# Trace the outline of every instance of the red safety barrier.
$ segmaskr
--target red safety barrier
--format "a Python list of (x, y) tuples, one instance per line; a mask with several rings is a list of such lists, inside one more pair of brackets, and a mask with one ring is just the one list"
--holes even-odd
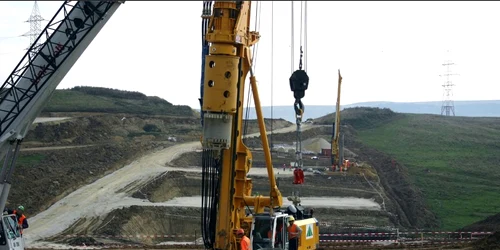
[(397, 242), (397, 240), (320, 240), (320, 242), (347, 242), (345, 243), (350, 242), (348, 243), (355, 242)]
[[(347, 236), (368, 237), (394, 235), (411, 235), (434, 234), (434, 235), (441, 234), (461, 234), (484, 235), (490, 235), (495, 232), (398, 232), (400, 233), (392, 232), (370, 232), (368, 233), (341, 233), (323, 234), (319, 234), (320, 237), (338, 237)], [(197, 237), (201, 237), (201, 235), (159, 235), (161, 234), (155, 235), (144, 235), (140, 234), (136, 235), (97, 235), (75, 234), (71, 234), (69, 235), (64, 235), (64, 237), (85, 237), (108, 238), (180, 238)]]
[(402, 234), (477, 234), (481, 235), (492, 234), (495, 232), (399, 232), (400, 236)]

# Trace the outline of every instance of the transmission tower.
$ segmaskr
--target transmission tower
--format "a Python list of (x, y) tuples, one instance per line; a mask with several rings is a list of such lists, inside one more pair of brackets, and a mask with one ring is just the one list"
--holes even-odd
[(35, 47), (39, 46), (40, 42), (35, 43), (41, 32), (42, 28), (42, 21), (46, 20), (44, 19), (43, 19), (40, 13), (38, 6), (37, 1), (34, 1), (34, 5), (32, 11), (32, 12), (29, 18), (26, 22), (30, 23), (30, 29), (29, 33), (24, 34), (23, 36), (29, 36), (30, 38), (30, 45), (28, 49), (35, 45)]
[(447, 77), (444, 79), (446, 79), (442, 86), (443, 86), (444, 90), (443, 95), (443, 100), (441, 110), (441, 115), (450, 116), (450, 115), (455, 116), (455, 115), (454, 101), (452, 100), (453, 94), (453, 93), (452, 89), (454, 85), (451, 80), (451, 76), (455, 75), (459, 75), (457, 74), (452, 74), (450, 69), (450, 65), (451, 66), (455, 64), (450, 60), (446, 60), (442, 65), (446, 67), (446, 73), (439, 76), (443, 77)]

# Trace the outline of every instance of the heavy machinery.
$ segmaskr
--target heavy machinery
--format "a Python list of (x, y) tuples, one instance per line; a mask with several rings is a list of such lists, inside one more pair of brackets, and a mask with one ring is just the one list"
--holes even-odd
[(337, 170), (342, 171), (346, 171), (349, 165), (349, 161), (344, 159), (343, 155), (344, 137), (343, 133), (340, 132), (340, 103), (341, 89), (342, 77), (339, 69), (338, 74), (338, 90), (335, 116), (335, 120), (333, 124), (333, 128), (331, 148), (332, 149), (331, 156), (332, 172)]
[[(203, 236), (206, 248), (221, 249), (237, 249), (237, 240), (234, 233), (237, 228), (244, 228), (251, 236), (253, 249), (275, 248), (275, 235), (284, 243), (277, 248), (288, 250), (286, 226), (278, 232), (278, 225), (287, 225), (289, 215), (294, 215), (303, 231), (300, 249), (316, 249), (319, 243), (318, 222), (302, 206), (291, 206), (282, 212), (282, 197), (275, 182), (267, 136), (261, 136), (265, 151), (266, 162), (270, 183), (270, 196), (251, 196), (252, 182), (246, 175), (251, 167), (252, 154), (242, 142), (241, 132), (243, 95), (246, 76), (250, 72), (250, 82), (255, 102), (261, 135), (265, 135), (265, 128), (255, 79), (251, 67), (250, 47), (259, 41), (259, 33), (249, 31), (251, 2), (247, 1), (204, 1), (203, 26), (204, 31), (201, 99), (203, 132), (203, 181), (202, 218)], [(0, 175), (0, 209), (4, 210), (10, 188), (15, 164), (21, 143), (31, 125), (49, 99), (60, 82), (117, 9), (125, 1), (64, 1), (61, 6), (5, 82), (0, 89), (0, 156), (5, 158)], [(15, 215), (4, 215), (0, 226), (0, 249), (24, 249), (24, 242), (17, 226)], [(303, 109), (300, 101), (309, 82), (304, 70), (297, 70), (289, 80), (296, 99), (296, 116), (301, 117)], [(271, 228), (271, 238), (262, 238)], [(251, 205), (254, 209), (246, 211)]]
[[(0, 210), (4, 210), (11, 185), (13, 171), (21, 143), (33, 122), (50, 98), (57, 86), (117, 9), (125, 1), (64, 1), (54, 16), (49, 22), (35, 42), (28, 50), (22, 59), (1, 87), (0, 92), (0, 158), (5, 158), (0, 174)], [(3, 215), (0, 230), (0, 250), (9, 249), (20, 250), (24, 248), (24, 242), (17, 226), (17, 221), (15, 215)]]
[[(252, 249), (288, 249), (287, 229), (289, 214), (297, 219), (295, 223), (301, 227), (303, 231), (300, 249), (317, 249), (319, 244), (318, 221), (301, 206), (290, 205), (286, 210), (282, 210), (283, 201), (274, 176), (269, 145), (258, 92), (256, 78), (252, 69), (251, 47), (259, 41), (259, 33), (250, 31), (250, 21), (251, 1), (204, 1), (202, 20), (202, 29), (203, 35), (202, 52), (203, 60), (202, 64), (201, 93), (200, 101), (203, 131), (201, 142), (203, 147), (202, 158), (202, 231), (205, 249), (238, 249), (238, 241), (235, 232), (240, 228), (244, 229), (246, 235), (250, 236)], [(253, 95), (270, 185), (270, 196), (252, 195), (252, 181), (247, 175), (252, 165), (252, 153), (242, 141), (243, 106), (246, 79), (249, 72), (250, 86)], [(302, 98), (307, 87), (309, 79), (306, 73), (301, 67), (290, 76), (290, 86), (295, 98), (296, 117), (301, 119), (303, 111)]]

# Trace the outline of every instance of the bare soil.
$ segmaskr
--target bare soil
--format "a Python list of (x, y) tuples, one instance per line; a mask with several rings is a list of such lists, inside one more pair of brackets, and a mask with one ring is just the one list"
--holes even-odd
[[(198, 118), (183, 118), (109, 115), (81, 115), (68, 120), (36, 124), (25, 139), (24, 148), (64, 146), (64, 149), (21, 151), (21, 157), (41, 159), (19, 164), (14, 175), (14, 185), (8, 202), (10, 206), (22, 204), (27, 208), (28, 218), (42, 211), (67, 194), (124, 166), (141, 156), (179, 143), (168, 141), (168, 137), (175, 137), (179, 141), (197, 141), (202, 132)], [(382, 230), (388, 227), (431, 228), (437, 224), (434, 215), (424, 207), (421, 193), (409, 183), (405, 169), (396, 162), (394, 167), (389, 157), (356, 141), (354, 131), (347, 128), (346, 147), (355, 154), (351, 160), (372, 166), (352, 174), (308, 175), (303, 186), (293, 185), (291, 177), (278, 176), (279, 187), (285, 198), (293, 192), (300, 191), (300, 196), (326, 196), (357, 197), (371, 199), (384, 206), (383, 211), (344, 210), (325, 208), (315, 208), (315, 215), (322, 224), (320, 230), (325, 233), (332, 232), (370, 230)], [(82, 218), (62, 234), (127, 235), (183, 234), (188, 235), (199, 234), (200, 208), (132, 206), (113, 211), (102, 219)], [(157, 202), (165, 201), (177, 197), (199, 195), (201, 178), (198, 173), (169, 171), (132, 192), (132, 197)], [(189, 151), (170, 164), (176, 167), (191, 168), (201, 166), (201, 158), (199, 153)], [(116, 239), (58, 237), (57, 241), (74, 244), (98, 244)], [(329, 139), (331, 135), (331, 127), (326, 126), (303, 131), (302, 139), (318, 137)], [(265, 194), (268, 189), (268, 178), (253, 176), (254, 192)], [(292, 161), (294, 156), (274, 153), (275, 171), (279, 172), (283, 163)], [(295, 132), (283, 134), (272, 134), (273, 143), (295, 141)], [(119, 242), (159, 243), (166, 240), (162, 238), (127, 238)], [(316, 166), (320, 169), (329, 165), (329, 159), (312, 160), (305, 156), (305, 165)], [(254, 154), (256, 168), (265, 166), (263, 154), (257, 150)], [(261, 147), (259, 137), (245, 139), (246, 144), (255, 148)], [(159, 129), (154, 132), (145, 132), (144, 127), (149, 124)], [(289, 122), (273, 123), (274, 128), (285, 127)], [(259, 131), (254, 127), (248, 133)], [(89, 146), (77, 148), (72, 146)]]
[[(159, 243), (163, 241), (194, 241), (201, 236), (200, 233), (201, 208), (171, 207), (152, 207), (132, 206), (127, 208), (117, 209), (108, 214), (102, 222), (98, 223), (97, 220), (89, 223), (84, 219), (77, 222), (70, 228), (65, 231), (62, 235), (83, 234), (90, 233), (95, 236), (85, 238), (95, 240), (102, 243), (104, 239), (109, 238), (113, 241), (117, 242), (138, 243), (150, 245)], [(54, 237), (52, 241), (62, 243), (71, 243), (82, 236), (74, 237)], [(161, 237), (149, 237), (157, 235)]]
[(167, 146), (161, 143), (148, 142), (124, 144), (126, 143), (102, 144), (90, 147), (69, 149), (55, 150), (40, 152), (21, 152), (20, 156), (28, 157), (36, 155), (43, 155), (44, 159), (35, 164), (31, 165), (20, 164), (17, 166), (13, 176), (13, 187), (10, 193), (7, 206), (13, 207), (22, 204), (25, 206), (27, 215), (32, 216), (46, 209), (58, 200), (82, 186), (90, 183), (126, 165), (136, 158), (155, 149)]
[[(7, 206), (13, 207), (22, 204), (26, 207), (26, 215), (32, 216), (44, 210), (56, 201), (82, 186), (92, 182), (111, 172), (124, 166), (142, 155), (176, 144), (166, 139), (170, 136), (177, 136), (178, 141), (199, 139), (199, 120), (195, 118), (154, 117), (106, 114), (94, 115), (81, 114), (68, 120), (34, 124), (24, 140), (13, 177), (13, 186), (10, 193)], [(161, 131), (154, 133), (146, 133), (143, 128), (147, 124), (156, 124)], [(189, 130), (184, 135), (185, 129)]]
[(197, 196), (201, 195), (201, 178), (200, 174), (195, 173), (181, 172), (169, 171), (154, 180), (144, 187), (136, 191), (132, 196), (135, 198), (146, 199), (152, 202), (162, 202), (167, 201), (176, 197), (193, 196)]

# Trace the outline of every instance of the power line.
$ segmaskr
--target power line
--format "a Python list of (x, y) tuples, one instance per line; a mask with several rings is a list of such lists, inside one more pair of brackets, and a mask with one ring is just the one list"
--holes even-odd
[(5, 37), (0, 37), (0, 41), (3, 40), (4, 40), (15, 38), (19, 38), (23, 36), (7, 36)]

